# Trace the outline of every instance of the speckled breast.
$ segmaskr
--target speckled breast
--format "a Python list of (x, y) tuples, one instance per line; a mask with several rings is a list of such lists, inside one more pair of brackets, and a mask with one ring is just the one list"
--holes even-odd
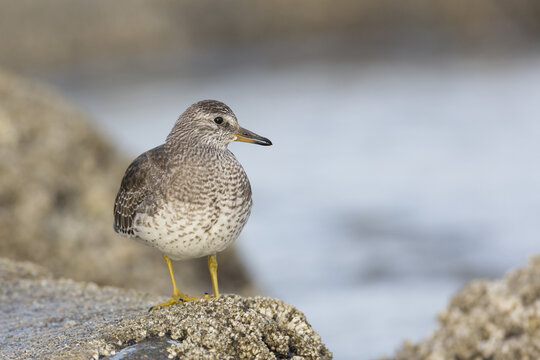
[(252, 204), (250, 184), (246, 175), (239, 163), (234, 158), (232, 162), (221, 162), (218, 166), (198, 170), (196, 175), (179, 174), (173, 182), (167, 186), (167, 191), (161, 201), (155, 200), (154, 211), (148, 211), (138, 214), (135, 219), (134, 234), (136, 238), (158, 249), (173, 259), (178, 260), (206, 256), (222, 251), (234, 242), (238, 237), (249, 217)]

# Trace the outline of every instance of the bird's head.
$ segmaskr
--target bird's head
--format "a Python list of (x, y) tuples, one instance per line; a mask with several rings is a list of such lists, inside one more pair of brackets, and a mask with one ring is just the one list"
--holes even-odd
[(193, 146), (200, 145), (225, 149), (228, 144), (234, 141), (239, 141), (252, 143), (267, 146), (272, 145), (270, 140), (241, 127), (238, 122), (234, 113), (226, 104), (215, 100), (203, 100), (192, 105), (179, 117), (167, 139), (167, 143), (182, 143), (189, 146)]

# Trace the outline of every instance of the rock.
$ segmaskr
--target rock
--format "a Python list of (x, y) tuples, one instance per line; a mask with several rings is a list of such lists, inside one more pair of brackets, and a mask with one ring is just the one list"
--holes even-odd
[(170, 356), (185, 359), (303, 359), (329, 359), (333, 356), (322, 343), (320, 337), (310, 326), (303, 313), (279, 300), (261, 297), (245, 298), (235, 295), (226, 295), (219, 299), (199, 300), (155, 311), (148, 313), (149, 307), (167, 299), (111, 287), (100, 287), (92, 283), (77, 282), (65, 279), (55, 279), (45, 269), (30, 263), (18, 263), (5, 259), (0, 259), (0, 345), (3, 359), (51, 358), (56, 359), (96, 359), (101, 356), (126, 359), (142, 354), (153, 358)]
[(392, 359), (399, 360), (412, 360), (421, 359), (425, 360), (462, 359), (481, 360), (486, 359), (495, 360), (540, 359), (540, 257), (533, 257), (526, 267), (510, 272), (502, 280), (494, 281), (481, 280), (470, 283), (453, 296), (447, 309), (439, 315), (439, 328), (425, 340), (417, 344), (406, 343)]
[[(25, 82), (11, 74), (0, 70), (0, 254), (5, 257), (21, 260), (30, 260), (50, 269), (55, 276), (64, 276), (78, 280), (92, 281), (101, 284), (138, 288), (145, 291), (168, 294), (172, 291), (166, 266), (159, 252), (132, 240), (119, 237), (112, 229), (113, 216), (112, 212), (115, 195), (123, 174), (129, 162), (95, 129), (91, 126), (83, 115), (51, 91), (34, 84)], [(174, 263), (179, 286), (189, 292), (202, 293), (212, 289), (205, 258), (197, 261)], [(252, 286), (233, 250), (220, 257), (220, 285), (224, 291), (249, 293)]]

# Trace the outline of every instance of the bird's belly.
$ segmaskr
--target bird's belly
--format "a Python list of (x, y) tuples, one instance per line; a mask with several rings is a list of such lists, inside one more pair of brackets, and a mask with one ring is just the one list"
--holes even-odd
[(251, 204), (244, 206), (238, 206), (233, 208), (223, 207), (212, 207), (212, 210), (181, 206), (166, 206), (152, 215), (144, 214), (138, 214), (134, 220), (134, 234), (136, 239), (156, 248), (174, 260), (194, 258), (210, 255), (224, 250), (236, 240), (249, 217)]

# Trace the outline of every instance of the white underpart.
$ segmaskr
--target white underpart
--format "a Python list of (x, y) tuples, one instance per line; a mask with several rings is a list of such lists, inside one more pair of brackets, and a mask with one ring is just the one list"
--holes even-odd
[[(144, 213), (137, 214), (134, 220), (134, 234), (136, 239), (156, 248), (174, 260), (180, 260), (211, 255), (224, 250), (236, 240), (244, 226), (250, 214), (250, 207), (239, 206), (232, 209), (222, 206), (212, 214), (192, 207), (188, 204), (180, 203), (175, 203), (174, 206), (168, 205), (163, 206), (158, 212), (151, 217)], [(178, 214), (190, 214), (182, 217)]]

